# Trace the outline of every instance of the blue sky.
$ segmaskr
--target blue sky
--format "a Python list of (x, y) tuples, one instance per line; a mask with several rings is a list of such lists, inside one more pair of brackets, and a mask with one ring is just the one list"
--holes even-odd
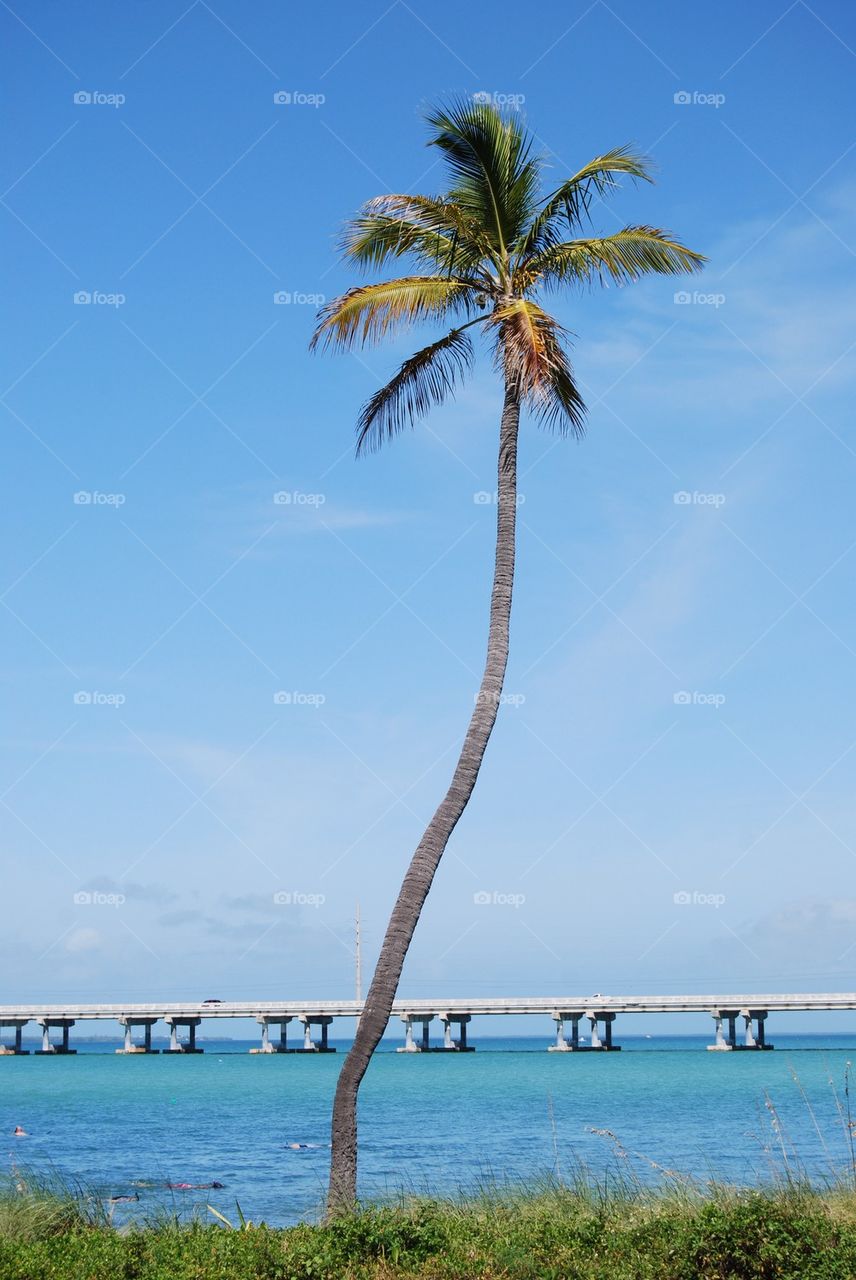
[(712, 260), (689, 284), (666, 280), (560, 300), (556, 312), (576, 335), (575, 368), (591, 410), (584, 443), (556, 442), (528, 422), (522, 435), (520, 556), (508, 693), (474, 801), (454, 837), (408, 960), (402, 991), (412, 994), (851, 989), (856, 983), (853, 511), (854, 13), (847, 3), (544, 3), (528, 25), (509, 4), (452, 9), (411, 2), (306, 7), (265, 3), (3, 6), (7, 146), (1, 211), (7, 254), (3, 376), (2, 842), (7, 886), (1, 947), (4, 999), (333, 996), (352, 992), (351, 918), (361, 900), (368, 969), (406, 862), (449, 776), (482, 660), (493, 538), (491, 503), (500, 393), (488, 360), (456, 401), (377, 458), (352, 460), (357, 408), (418, 338), (348, 357), (307, 354), (316, 303), (354, 282), (335, 257), (336, 230), (361, 201), (387, 190), (439, 191), (443, 170), (426, 146), (421, 109), (446, 94), (489, 93), (523, 111), (556, 183), (596, 153), (632, 140), (657, 162), (657, 186), (627, 189), (594, 216), (605, 232), (631, 220), (669, 227)]

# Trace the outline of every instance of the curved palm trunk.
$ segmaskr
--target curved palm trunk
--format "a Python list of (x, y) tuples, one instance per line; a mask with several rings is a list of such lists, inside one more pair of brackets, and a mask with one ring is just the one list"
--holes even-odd
[(426, 829), (407, 870), (389, 922), (352, 1048), (346, 1057), (337, 1083), (332, 1120), (332, 1150), (327, 1212), (331, 1215), (352, 1208), (356, 1201), (357, 1159), (357, 1092), (372, 1056), (388, 1024), (404, 961), (434, 877), (450, 837), (471, 796), (496, 718), (507, 664), (514, 567), (517, 482), (517, 443), (520, 407), (518, 391), (507, 384), (501, 422), (498, 467), (497, 539), (487, 655), (480, 690), (449, 789)]

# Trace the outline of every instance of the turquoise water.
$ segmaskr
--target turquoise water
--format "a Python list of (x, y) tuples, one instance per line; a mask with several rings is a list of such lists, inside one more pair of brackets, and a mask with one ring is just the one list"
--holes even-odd
[[(703, 1037), (622, 1038), (623, 1052), (610, 1054), (547, 1054), (543, 1037), (481, 1040), (475, 1053), (464, 1055), (378, 1053), (363, 1086), (360, 1118), (361, 1194), (382, 1195), (402, 1190), (454, 1193), (484, 1183), (535, 1178), (559, 1169), (567, 1177), (579, 1163), (598, 1173), (617, 1168), (656, 1181), (658, 1165), (699, 1177), (745, 1182), (780, 1174), (785, 1162), (767, 1099), (775, 1106), (787, 1159), (820, 1180), (847, 1170), (849, 1151), (834, 1091), (844, 1105), (845, 1069), (856, 1048), (855, 1038), (783, 1035), (773, 1053), (707, 1053)], [(139, 1193), (140, 1201), (117, 1212), (139, 1214), (164, 1205), (186, 1213), (210, 1203), (234, 1219), (236, 1199), (247, 1216), (281, 1225), (318, 1212), (326, 1181), (331, 1099), (344, 1047), (335, 1055), (249, 1055), (250, 1042), (208, 1040), (198, 1056), (116, 1056), (113, 1044), (77, 1044), (77, 1057), (0, 1057), (0, 1132), (8, 1134), (20, 1123), (31, 1136), (4, 1143), (4, 1165), (76, 1177), (103, 1196)], [(169, 1191), (166, 1182), (215, 1182), (225, 1183), (223, 1191)], [(613, 1140), (590, 1130), (610, 1130), (630, 1155), (617, 1154)], [(318, 1145), (290, 1151), (290, 1141)]]

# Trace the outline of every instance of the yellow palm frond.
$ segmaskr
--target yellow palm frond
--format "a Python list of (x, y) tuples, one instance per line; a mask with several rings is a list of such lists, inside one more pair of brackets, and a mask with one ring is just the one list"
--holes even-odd
[(440, 318), (454, 310), (468, 310), (475, 305), (476, 287), (470, 280), (435, 276), (411, 276), (355, 288), (334, 299), (321, 309), (311, 346), (332, 346), (347, 347), (380, 341), (396, 327), (431, 318)]
[(528, 403), (544, 424), (562, 433), (583, 434), (585, 405), (575, 383), (570, 363), (561, 341), (567, 336), (556, 320), (530, 299), (515, 298), (504, 303), (493, 312), (489, 322), (498, 329), (496, 355), (507, 383), (516, 386), (522, 400)]

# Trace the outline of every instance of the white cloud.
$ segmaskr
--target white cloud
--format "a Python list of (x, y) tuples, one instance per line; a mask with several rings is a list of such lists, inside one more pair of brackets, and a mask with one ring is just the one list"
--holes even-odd
[(75, 953), (96, 951), (101, 949), (103, 945), (103, 937), (97, 930), (90, 928), (81, 928), (73, 931), (66, 938), (64, 944), (66, 952)]

